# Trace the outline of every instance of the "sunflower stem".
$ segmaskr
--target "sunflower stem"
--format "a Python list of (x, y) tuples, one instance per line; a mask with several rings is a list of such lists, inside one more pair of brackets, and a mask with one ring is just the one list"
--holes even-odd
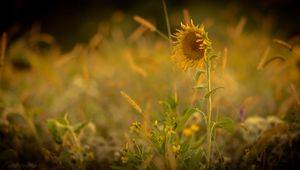
[[(211, 117), (212, 119), (212, 95), (210, 95), (208, 96), (207, 107), (207, 140), (208, 146), (207, 150), (208, 168), (209, 170), (211, 167), (211, 162), (212, 144), (212, 131), (211, 126), (212, 122)], [(208, 58), (206, 62), (207, 76), (207, 88), (208, 94), (211, 90), (211, 60), (209, 59)]]

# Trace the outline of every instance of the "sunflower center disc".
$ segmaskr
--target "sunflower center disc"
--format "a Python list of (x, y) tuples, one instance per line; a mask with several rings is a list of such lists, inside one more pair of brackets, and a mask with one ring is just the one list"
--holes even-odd
[(185, 37), (182, 42), (183, 52), (186, 58), (189, 59), (194, 60), (198, 60), (204, 57), (204, 51), (200, 49), (200, 46), (201, 42), (196, 42), (197, 39), (200, 39), (196, 36), (195, 32), (189, 32)]

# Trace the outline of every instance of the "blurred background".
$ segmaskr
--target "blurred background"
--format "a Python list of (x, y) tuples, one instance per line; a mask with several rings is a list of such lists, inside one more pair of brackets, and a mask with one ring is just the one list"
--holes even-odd
[[(114, 11), (120, 11), (126, 14), (126, 17), (130, 20), (133, 15), (140, 15), (144, 17), (154, 19), (160, 29), (166, 32), (164, 17), (162, 17), (163, 11), (160, 1), (156, 0), (149, 1), (131, 0), (48, 0), (41, 1), (34, 0), (2, 0), (0, 8), (0, 32), (6, 31), (12, 28), (12, 38), (20, 35), (30, 28), (34, 22), (40, 24), (42, 31), (50, 34), (54, 36), (64, 49), (70, 49), (77, 41), (87, 42), (92, 35), (96, 32), (98, 25), (101, 21), (109, 21)], [(250, 24), (257, 14), (274, 17), (275, 23), (273, 31), (275, 35), (286, 36), (291, 36), (294, 34), (299, 34), (299, 25), (298, 18), (300, 17), (299, 6), (297, 0), (259, 0), (245, 1), (231, 0), (211, 1), (199, 0), (195, 1), (169, 0), (167, 3), (170, 15), (172, 15), (183, 8), (188, 8), (193, 15), (195, 20), (204, 18), (209, 14), (212, 17), (222, 17), (220, 11), (224, 11), (228, 6), (232, 10), (230, 15), (238, 19), (242, 16), (250, 17)], [(126, 31), (127, 33), (133, 28), (129, 28)]]
[[(46, 167), (51, 164), (47, 158), (49, 152), (61, 159), (60, 154), (64, 155), (65, 149), (57, 150), (46, 123), (53, 118), (61, 118), (67, 113), (71, 124), (89, 122), (87, 131), (77, 137), (84, 147), (94, 154), (96, 163), (90, 164), (97, 169), (106, 169), (116, 160), (115, 155), (124, 145), (130, 124), (135, 121), (153, 121), (160, 118), (163, 112), (160, 103), (176, 93), (179, 98), (178, 113), (194, 105), (204, 110), (205, 91), (192, 88), (196, 83), (201, 83), (205, 78), (195, 81), (195, 70), (182, 71), (170, 60), (171, 50), (169, 42), (147, 28), (134, 21), (133, 16), (140, 16), (152, 23), (162, 32), (168, 34), (161, 0), (42, 0), (2, 0), (0, 6), (1, 65), (0, 70), (0, 162), (6, 162), (0, 169), (8, 169), (18, 163), (22, 169), (30, 169), (31, 163)], [(300, 8), (298, 0), (254, 0), (250, 1), (224, 0), (216, 1), (166, 0), (172, 34), (189, 15), (196, 24), (204, 24), (213, 45), (214, 53), (220, 56), (214, 60), (212, 77), (213, 87), (225, 87), (213, 96), (213, 117), (231, 117), (237, 130), (232, 134), (217, 131), (221, 137), (215, 140), (223, 154), (234, 163), (240, 162), (245, 148), (261, 135), (270, 140), (269, 135), (275, 134), (284, 146), (289, 146), (291, 139), (299, 143), (300, 107), (299, 95), (300, 87)], [(119, 92), (124, 91), (144, 109), (143, 115), (137, 113)], [(277, 141), (266, 141), (262, 148), (276, 145), (275, 149), (282, 148)], [(285, 125), (273, 129), (272, 133), (263, 134), (264, 130), (273, 126), (274, 122)], [(287, 137), (286, 129), (288, 122), (296, 132)], [(205, 131), (204, 121), (199, 119), (200, 137)], [(73, 162), (73, 157), (66, 157), (67, 162)], [(36, 144), (42, 146), (37, 149)], [(280, 153), (287, 153), (283, 149)], [(245, 167), (249, 167), (246, 160)], [(42, 158), (44, 162), (39, 165)]]

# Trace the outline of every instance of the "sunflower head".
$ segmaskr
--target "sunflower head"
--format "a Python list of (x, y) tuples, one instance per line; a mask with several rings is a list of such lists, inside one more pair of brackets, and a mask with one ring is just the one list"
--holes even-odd
[(173, 51), (172, 60), (179, 66), (184, 70), (186, 70), (191, 67), (196, 68), (200, 68), (204, 62), (207, 57), (208, 53), (208, 51), (212, 49), (211, 44), (211, 42), (208, 37), (208, 33), (204, 31), (204, 27), (203, 25), (199, 26), (194, 25), (192, 20), (191, 19), (191, 24), (186, 24), (186, 25), (181, 23), (181, 28), (183, 29), (178, 29), (174, 36), (175, 40), (173, 44)]

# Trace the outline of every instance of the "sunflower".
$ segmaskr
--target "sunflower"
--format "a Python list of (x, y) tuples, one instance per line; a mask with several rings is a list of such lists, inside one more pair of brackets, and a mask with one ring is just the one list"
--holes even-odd
[(203, 64), (208, 55), (208, 51), (211, 50), (211, 42), (208, 37), (208, 33), (204, 31), (204, 27), (203, 25), (199, 26), (194, 25), (192, 20), (191, 19), (191, 24), (186, 24), (186, 25), (181, 23), (181, 28), (183, 29), (177, 29), (177, 31), (173, 37), (173, 38), (177, 39), (173, 42), (173, 53), (172, 57), (171, 57), (174, 62), (185, 71), (189, 68), (191, 67), (196, 68), (200, 68)]

